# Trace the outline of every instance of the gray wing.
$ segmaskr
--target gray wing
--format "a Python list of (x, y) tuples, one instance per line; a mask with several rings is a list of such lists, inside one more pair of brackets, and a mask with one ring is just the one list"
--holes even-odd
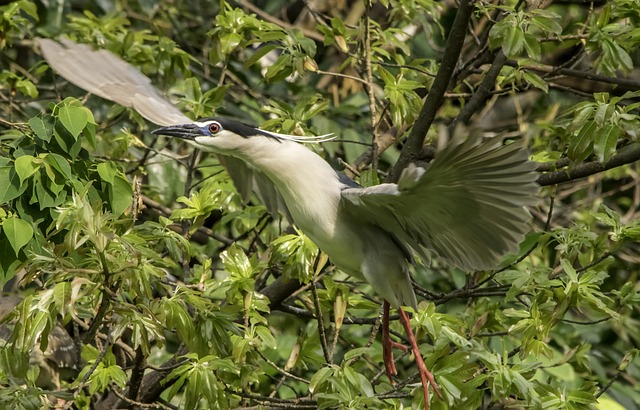
[(503, 145), (498, 138), (481, 143), (473, 140), (452, 142), (439, 154), (426, 170), (412, 165), (404, 170), (397, 184), (384, 184), (368, 188), (353, 188), (342, 190), (342, 205), (355, 217), (364, 218), (390, 232), (398, 239), (408, 245), (428, 261), (428, 249), (434, 250), (448, 263), (465, 270), (494, 269), (503, 254), (516, 251), (529, 228), (530, 214), (525, 207), (537, 205), (539, 187), (536, 182), (537, 176), (535, 163), (528, 160), (528, 152), (521, 142)]
[[(37, 38), (37, 42), (45, 59), (52, 68), (68, 81), (91, 93), (135, 110), (144, 118), (155, 124), (163, 126), (183, 124), (193, 122), (171, 103), (152, 85), (151, 80), (134, 67), (114, 54), (106, 50), (95, 50), (87, 45), (79, 44), (67, 39), (61, 39), (61, 43), (49, 39)], [(273, 216), (280, 211), (291, 220), (283, 200), (270, 180), (257, 170), (249, 168), (243, 161), (228, 157), (219, 157), (221, 162), (227, 169), (243, 199), (248, 200), (251, 192), (256, 192)]]
[(37, 42), (46, 61), (63, 77), (77, 86), (91, 93), (137, 111), (141, 116), (154, 123), (162, 126), (184, 124), (192, 121), (162, 96), (160, 92), (151, 84), (151, 80), (135, 68), (114, 54), (106, 50), (94, 50), (90, 46), (76, 43), (66, 39), (61, 39), (61, 43), (48, 39), (38, 38)]

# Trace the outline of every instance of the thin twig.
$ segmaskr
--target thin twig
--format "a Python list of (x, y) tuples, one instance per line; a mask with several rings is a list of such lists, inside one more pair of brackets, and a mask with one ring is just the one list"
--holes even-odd
[(378, 169), (378, 143), (376, 122), (376, 101), (375, 96), (371, 60), (371, 39), (370, 24), (371, 24), (369, 15), (370, 13), (370, 2), (365, 1), (366, 6), (365, 21), (364, 46), (365, 52), (365, 56), (366, 86), (369, 100), (370, 116), (370, 120), (373, 138), (371, 142), (372, 154), (372, 159), (371, 163), (374, 170)]
[[(628, 352), (623, 358), (621, 363), (617, 368), (617, 372), (611, 380), (596, 393), (595, 398), (597, 399), (609, 389), (613, 384), (623, 373), (625, 368), (628, 363), (624, 363), (630, 360), (633, 356)], [(625, 365), (623, 368), (623, 363)]]
[(366, 81), (358, 77), (356, 77), (351, 75), (335, 72), (331, 72), (318, 69), (314, 71), (317, 74), (332, 76), (338, 77), (345, 78), (362, 83), (366, 85), (367, 83)]
[(315, 281), (315, 277), (311, 282), (311, 288), (313, 300), (316, 312), (316, 316), (318, 324), (318, 329), (321, 345), (323, 351), (324, 357), (327, 363), (332, 363), (324, 326), (323, 321), (323, 317), (320, 304)]
[(290, 378), (294, 380), (302, 382), (306, 384), (310, 384), (310, 381), (301, 377), (295, 375), (278, 366), (277, 364), (272, 361), (267, 357), (260, 351), (256, 350), (262, 359), (275, 369), (285, 376)]
[(252, 12), (257, 14), (264, 20), (277, 25), (286, 29), (298, 29), (307, 37), (320, 42), (324, 41), (324, 35), (310, 30), (303, 27), (296, 26), (289, 23), (283, 21), (264, 11), (250, 2), (246, 0), (238, 0), (238, 3)]
[(252, 400), (265, 402), (272, 404), (281, 404), (304, 405), (308, 406), (311, 405), (317, 406), (317, 401), (313, 399), (305, 398), (282, 399), (280, 398), (270, 397), (258, 395), (242, 392), (227, 390), (228, 393)]
[(112, 386), (110, 390), (121, 400), (132, 405), (143, 408), (151, 408), (166, 409), (173, 410), (175, 407), (165, 405), (160, 403), (144, 403), (130, 399), (119, 392), (117, 387)]

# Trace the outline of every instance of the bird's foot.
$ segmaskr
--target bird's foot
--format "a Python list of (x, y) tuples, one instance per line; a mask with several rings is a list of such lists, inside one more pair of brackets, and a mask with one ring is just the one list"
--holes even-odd
[(393, 341), (390, 336), (389, 325), (389, 316), (390, 306), (388, 302), (384, 300), (383, 305), (382, 332), (383, 362), (385, 367), (385, 372), (391, 384), (394, 385), (393, 376), (397, 376), (397, 372), (393, 355), (393, 348), (397, 348), (405, 351), (409, 350), (406, 346), (400, 343)]
[(401, 322), (409, 339), (415, 358), (421, 379), (425, 403), (425, 409), (429, 409), (429, 399), (428, 384), (430, 383), (433, 387), (435, 393), (442, 401), (442, 396), (438, 388), (432, 373), (427, 368), (423, 360), (410, 324), (410, 319), (406, 313), (402, 308), (398, 308)]

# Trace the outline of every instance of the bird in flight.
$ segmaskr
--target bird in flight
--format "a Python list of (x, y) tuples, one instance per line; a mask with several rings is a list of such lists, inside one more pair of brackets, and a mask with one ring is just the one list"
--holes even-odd
[(326, 254), (335, 266), (354, 277), (363, 279), (384, 299), (382, 329), (383, 357), (386, 373), (392, 383), (396, 372), (392, 349), (407, 347), (390, 339), (389, 331), (390, 307), (396, 308), (414, 353), (422, 383), (425, 405), (429, 406), (428, 384), (432, 385), (437, 396), (442, 397), (432, 374), (425, 366), (412, 331), (409, 318), (402, 306), (417, 309), (416, 297), (411, 282), (409, 268), (416, 255), (428, 263), (432, 251), (445, 263), (466, 271), (494, 269), (504, 254), (516, 251), (529, 229), (530, 215), (526, 207), (536, 205), (538, 191), (536, 167), (522, 142), (505, 143), (496, 137), (488, 140), (454, 138), (425, 169), (412, 164), (403, 171), (397, 182), (363, 188), (336, 171), (319, 155), (307, 148), (304, 144), (327, 141), (329, 136), (305, 137), (282, 134), (260, 129), (229, 119), (213, 117), (192, 121), (162, 96), (147, 77), (112, 53), (65, 40), (38, 39), (44, 59), (63, 77), (89, 92), (135, 110), (146, 119), (160, 126), (152, 133), (188, 140), (200, 148), (218, 154), (241, 193), (248, 196), (253, 189), (270, 211), (280, 210)]

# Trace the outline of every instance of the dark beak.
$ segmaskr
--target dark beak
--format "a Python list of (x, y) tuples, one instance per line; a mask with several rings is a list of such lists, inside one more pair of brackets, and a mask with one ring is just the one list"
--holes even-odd
[(194, 140), (196, 137), (200, 137), (204, 135), (198, 126), (194, 124), (185, 124), (181, 125), (177, 125), (162, 127), (152, 131), (152, 134), (164, 135), (174, 137), (190, 140)]

